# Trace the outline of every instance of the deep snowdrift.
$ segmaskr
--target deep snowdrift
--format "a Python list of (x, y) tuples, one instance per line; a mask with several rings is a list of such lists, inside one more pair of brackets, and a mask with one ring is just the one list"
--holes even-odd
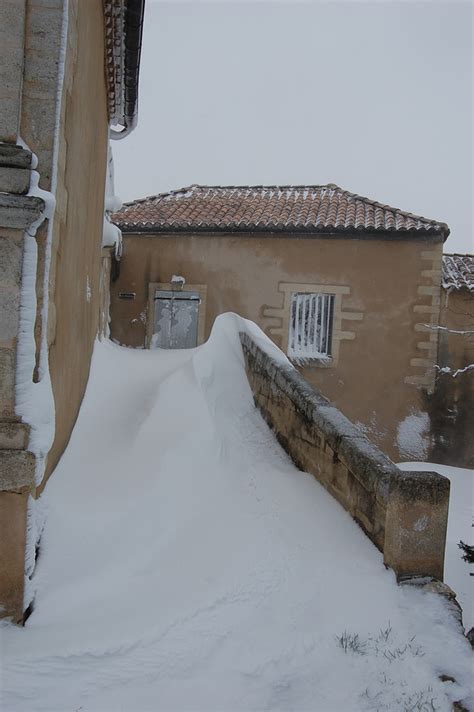
[[(244, 371), (236, 326), (244, 322), (229, 314), (217, 321), (210, 342), (195, 350), (176, 352), (129, 350), (110, 343), (97, 343), (87, 393), (71, 442), (46, 490), (47, 521), (36, 576), (36, 608), (23, 630), (3, 624), (3, 708), (10, 712), (36, 710), (70, 712), (162, 710), (451, 710), (450, 700), (467, 696), (470, 669), (469, 648), (445, 602), (438, 596), (396, 586), (393, 573), (384, 569), (382, 557), (349, 516), (311, 476), (299, 472), (285, 456), (254, 407)], [(441, 672), (455, 677), (458, 683), (439, 681)]]

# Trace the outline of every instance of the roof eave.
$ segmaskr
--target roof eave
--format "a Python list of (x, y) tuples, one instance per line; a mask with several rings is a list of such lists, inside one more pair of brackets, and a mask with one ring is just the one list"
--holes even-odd
[(389, 240), (404, 239), (427, 240), (435, 242), (444, 242), (449, 234), (449, 227), (446, 234), (442, 227), (438, 229), (416, 230), (406, 230), (396, 229), (383, 231), (369, 228), (360, 228), (344, 229), (304, 227), (258, 226), (226, 226), (222, 227), (209, 225), (191, 226), (134, 225), (127, 223), (117, 222), (115, 223), (124, 234), (154, 234), (158, 235), (173, 234), (240, 234), (244, 233), (250, 235), (298, 235), (316, 238), (321, 237), (325, 238), (334, 237), (341, 239), (351, 237), (356, 237), (360, 239), (380, 239)]
[(119, 140), (129, 135), (137, 125), (138, 111), (138, 88), (144, 12), (145, 0), (103, 0), (106, 32), (106, 75), (108, 92), (110, 137), (115, 140)]

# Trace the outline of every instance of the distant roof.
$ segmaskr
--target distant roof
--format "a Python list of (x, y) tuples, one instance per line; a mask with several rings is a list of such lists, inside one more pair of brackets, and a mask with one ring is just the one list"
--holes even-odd
[(468, 254), (443, 254), (442, 277), (442, 284), (445, 289), (452, 290), (457, 290), (466, 289), (474, 293), (474, 255)]
[(372, 232), (402, 235), (403, 233), (446, 238), (450, 234), (447, 224), (414, 215), (347, 191), (334, 184), (323, 185), (285, 186), (203, 186), (195, 185), (127, 203), (111, 219), (125, 232), (214, 231), (338, 233)]

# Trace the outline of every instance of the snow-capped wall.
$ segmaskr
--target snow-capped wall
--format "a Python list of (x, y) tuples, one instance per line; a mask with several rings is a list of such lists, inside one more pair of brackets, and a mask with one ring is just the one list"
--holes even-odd
[(449, 480), (435, 472), (402, 472), (336, 408), (304, 380), (296, 370), (276, 360), (257, 344), (248, 333), (242, 333), (241, 338), (249, 381), (256, 404), (271, 427), (282, 445), (301, 469), (312, 473), (355, 519), (378, 548), (383, 552), (385, 563), (393, 569), (398, 577), (429, 576), (442, 580), (449, 498)]

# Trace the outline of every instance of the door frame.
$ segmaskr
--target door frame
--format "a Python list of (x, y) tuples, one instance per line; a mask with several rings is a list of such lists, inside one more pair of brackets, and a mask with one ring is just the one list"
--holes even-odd
[(207, 299), (207, 285), (198, 284), (162, 283), (151, 282), (148, 286), (148, 310), (146, 334), (146, 348), (150, 348), (155, 320), (155, 291), (173, 291), (177, 292), (186, 291), (190, 291), (198, 293), (200, 298), (200, 302), (198, 308), (198, 318), (197, 341), (198, 346), (204, 343), (205, 335), (205, 322)]

